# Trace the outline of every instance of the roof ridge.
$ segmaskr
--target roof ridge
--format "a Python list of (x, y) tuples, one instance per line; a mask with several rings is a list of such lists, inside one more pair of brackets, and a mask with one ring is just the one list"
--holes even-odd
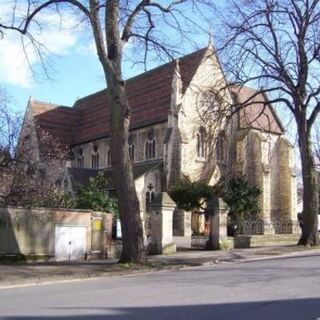
[(36, 103), (42, 106), (45, 105), (49, 105), (55, 107), (69, 108), (72, 109), (72, 107), (63, 105), (61, 105), (54, 103), (50, 102), (37, 99), (33, 98), (30, 99), (31, 105), (33, 105), (33, 103)]
[(51, 102), (41, 100), (33, 98), (31, 99), (30, 100), (31, 104), (36, 103), (45, 104), (49, 105), (58, 106), (58, 105)]

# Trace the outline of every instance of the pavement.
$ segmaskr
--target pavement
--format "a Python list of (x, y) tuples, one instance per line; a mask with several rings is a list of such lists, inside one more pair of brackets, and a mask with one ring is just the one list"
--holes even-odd
[(294, 245), (279, 245), (273, 246), (244, 249), (236, 249), (224, 251), (187, 250), (179, 251), (173, 255), (163, 255), (149, 256), (147, 266), (133, 266), (125, 264), (118, 264), (117, 260), (111, 259), (101, 260), (79, 261), (31, 263), (12, 263), (0, 264), (0, 289), (7, 289), (11, 287), (29, 286), (60, 282), (85, 280), (94, 278), (126, 275), (174, 269), (178, 269), (206, 265), (237, 263), (254, 260), (273, 259), (282, 257), (320, 254), (320, 248), (307, 248)]

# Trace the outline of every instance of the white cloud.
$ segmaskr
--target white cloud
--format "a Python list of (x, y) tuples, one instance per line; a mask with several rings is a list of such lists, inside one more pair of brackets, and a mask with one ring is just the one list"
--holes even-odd
[[(22, 45), (17, 38), (6, 38), (0, 41), (1, 50), (0, 51), (0, 77), (2, 81), (11, 84), (19, 86), (26, 87), (31, 86), (33, 82), (32, 77), (32, 73), (28, 65), (26, 57), (22, 51)], [(30, 53), (28, 57), (31, 64), (35, 63), (36, 59), (35, 55)]]
[[(29, 87), (34, 84), (32, 71), (31, 68), (37, 68), (41, 61), (37, 52), (29, 39), (25, 37), (23, 46), (20, 35), (16, 32), (12, 31), (8, 31), (0, 41), (0, 77), (2, 81), (14, 85), (24, 87)], [(41, 28), (39, 28), (37, 24), (33, 24), (30, 30), (33, 36), (45, 49), (45, 56), (50, 58), (51, 54), (62, 56), (70, 54), (80, 46), (80, 36), (81, 32), (79, 22), (75, 16), (70, 13), (65, 14), (63, 19), (53, 11), (49, 11), (39, 15), (38, 21)], [(9, 0), (0, 4), (0, 21), (3, 22), (3, 17), (10, 19), (11, 6)], [(24, 10), (20, 6), (17, 10), (17, 16)]]

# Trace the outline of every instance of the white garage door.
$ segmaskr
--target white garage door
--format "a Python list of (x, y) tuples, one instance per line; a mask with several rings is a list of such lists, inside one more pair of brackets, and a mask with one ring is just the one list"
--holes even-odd
[(55, 230), (55, 259), (60, 261), (63, 260), (74, 260), (81, 259), (85, 258), (86, 250), (86, 226), (62, 226), (56, 225)]

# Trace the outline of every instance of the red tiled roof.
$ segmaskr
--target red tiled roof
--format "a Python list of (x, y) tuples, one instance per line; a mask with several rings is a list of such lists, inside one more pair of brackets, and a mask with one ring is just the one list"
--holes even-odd
[[(172, 81), (174, 74), (175, 66), (175, 62), (171, 62), (157, 68), (130, 79), (126, 81), (126, 86), (128, 98), (132, 111), (131, 123), (130, 128), (132, 129), (166, 121), (167, 119), (171, 100), (172, 88)], [(109, 123), (109, 108), (105, 106), (108, 104), (107, 90), (103, 90), (94, 94), (81, 99), (75, 103), (74, 108), (82, 111), (81, 123), (74, 142), (75, 144), (103, 137), (108, 135), (110, 130)], [(183, 84), (183, 94), (189, 85), (207, 49), (205, 48), (184, 57), (180, 59), (179, 65)]]
[[(62, 143), (71, 144), (78, 144), (108, 136), (110, 131), (109, 120), (109, 114), (107, 90), (103, 90), (78, 100), (74, 104), (73, 108), (65, 107), (33, 100), (31, 102), (35, 119), (42, 129), (59, 138)], [(167, 121), (171, 101), (172, 87), (172, 82), (176, 63), (173, 61), (159, 67), (130, 79), (126, 81), (126, 86), (128, 98), (132, 111), (131, 123), (130, 128), (132, 129)], [(182, 84), (182, 92), (184, 94), (189, 85), (208, 48), (204, 48), (181, 58), (179, 62)]]
[(239, 113), (240, 115), (240, 128), (252, 128), (265, 131), (279, 134), (283, 133), (284, 130), (280, 121), (268, 100), (265, 94), (261, 93), (257, 93), (257, 91), (251, 88), (244, 86), (240, 87), (235, 87), (231, 89), (236, 101), (235, 102), (242, 108)]
[(36, 124), (43, 130), (44, 130), (54, 137), (58, 139), (60, 143), (68, 145), (72, 144), (74, 140), (74, 136), (76, 127), (79, 122), (80, 112), (70, 107), (60, 106), (35, 100), (31, 100), (30, 102), (34, 119)]

